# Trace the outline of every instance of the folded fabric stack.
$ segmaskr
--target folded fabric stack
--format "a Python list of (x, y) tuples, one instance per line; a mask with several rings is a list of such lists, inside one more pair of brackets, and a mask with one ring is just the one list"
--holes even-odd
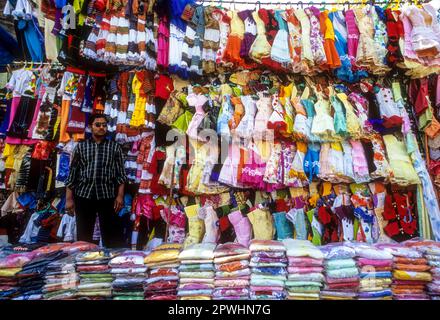
[(245, 300), (249, 299), (250, 270), (249, 265), (250, 252), (248, 248), (238, 243), (225, 243), (217, 246), (214, 252), (215, 276), (213, 299), (216, 300)]
[[(430, 281), (425, 288), (431, 300), (440, 300), (440, 244), (433, 242), (429, 241), (425, 241), (426, 243), (417, 244), (413, 248), (417, 248), (419, 252), (423, 253), (424, 257), (429, 267)], [(426, 274), (421, 275), (419, 271), (419, 274), (411, 273), (407, 272), (398, 274), (400, 278), (405, 278), (417, 276), (420, 283), (425, 283), (429, 280)], [(406, 245), (410, 245), (409, 241)]]
[(273, 240), (252, 240), (250, 244), (251, 260), (249, 265), (251, 266), (250, 298), (254, 300), (284, 300), (286, 295), (285, 288), (285, 282), (287, 278), (287, 273), (286, 269), (287, 265), (286, 248), (282, 242)]
[(391, 253), (365, 244), (352, 244), (356, 250), (357, 263), (360, 273), (361, 280), (360, 282), (358, 298), (361, 300), (392, 300), (392, 294), (391, 286), (392, 280), (392, 273), (393, 257)]
[(113, 300), (144, 300), (144, 293), (143, 284), (147, 276), (147, 268), (144, 263), (145, 253), (141, 251), (126, 251), (109, 260), (110, 273), (113, 277), (112, 290)]
[(79, 283), (79, 277), (76, 271), (75, 264), (77, 254), (73, 254), (62, 259), (51, 262), (47, 267), (45, 279), (45, 284), (43, 288), (44, 299), (49, 300), (71, 300), (76, 298), (77, 290)]
[(286, 249), (286, 253), (288, 261), (288, 273), (287, 280), (285, 284), (288, 300), (319, 300), (321, 287), (324, 279), (323, 273), (323, 266), (324, 256), (322, 252), (309, 241), (305, 240), (284, 239), (283, 242)]
[(20, 292), (19, 291), (19, 284), (18, 279), (16, 275), (22, 270), (23, 266), (31, 261), (37, 255), (33, 252), (28, 252), (24, 253), (10, 254), (0, 260), (0, 300), (8, 300), (18, 296)]
[(144, 262), (149, 269), (149, 275), (144, 284), (144, 297), (148, 300), (177, 300), (177, 289), (179, 282), (179, 255), (182, 249), (182, 244), (163, 244), (155, 248), (149, 255), (145, 257)]
[(61, 250), (57, 250), (59, 251), (55, 251), (38, 255), (31, 261), (23, 266), (22, 270), (15, 275), (17, 276), (20, 289), (19, 288), (20, 295), (13, 300), (38, 300), (43, 299), (43, 288), (45, 284), (45, 277), (47, 268), (50, 263), (61, 259), (67, 257), (68, 254)]
[(76, 257), (76, 269), (79, 274), (80, 279), (80, 283), (78, 286), (78, 297), (86, 299), (100, 300), (104, 300), (112, 297), (112, 287), (113, 277), (110, 272), (110, 269), (108, 265), (109, 261), (117, 254), (106, 250), (100, 250), (96, 251), (93, 251), (81, 253)]
[(355, 258), (356, 254), (354, 249), (342, 243), (335, 243), (320, 247), (320, 248), (324, 255), (325, 277), (325, 286), (321, 293), (321, 298), (327, 300), (351, 300), (356, 299), (360, 283), (359, 271), (357, 267)]
[(384, 245), (378, 245), (380, 248), (389, 252), (393, 255), (393, 281), (392, 283), (393, 299), (398, 300), (429, 300), (429, 297), (426, 292), (426, 286), (432, 278), (429, 270), (431, 269), (426, 258), (425, 259), (422, 252), (414, 248), (408, 248), (401, 245), (388, 244)]
[(181, 264), (179, 268), (180, 281), (178, 289), (178, 295), (180, 300), (211, 300), (213, 294), (215, 270), (213, 262), (214, 258), (214, 251), (217, 245), (213, 243), (201, 243), (199, 244), (194, 244), (187, 247), (179, 254), (179, 260)]

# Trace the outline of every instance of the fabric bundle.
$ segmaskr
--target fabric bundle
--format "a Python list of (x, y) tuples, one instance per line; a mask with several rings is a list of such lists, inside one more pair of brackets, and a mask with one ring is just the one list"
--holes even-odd
[(219, 244), (214, 252), (215, 276), (213, 298), (215, 300), (245, 300), (249, 299), (250, 270), (249, 265), (250, 252), (248, 248), (238, 243), (229, 243)]
[(184, 249), (179, 255), (180, 264), (179, 269), (180, 281), (177, 294), (180, 300), (211, 300), (213, 295), (215, 271), (214, 264), (214, 251), (217, 245), (213, 243), (201, 243), (191, 245)]
[(182, 244), (162, 244), (154, 249), (144, 260), (149, 269), (149, 273), (148, 278), (145, 282), (144, 287), (144, 296), (146, 300), (177, 300), (177, 289), (179, 281), (179, 262), (178, 258), (182, 248)]
[(44, 300), (71, 300), (76, 298), (77, 288), (79, 284), (79, 277), (75, 267), (75, 263), (77, 254), (73, 254), (61, 259), (51, 262), (47, 267), (45, 278), (45, 284), (43, 288)]
[[(437, 243), (433, 243), (426, 246), (418, 247), (419, 251), (423, 252), (426, 260), (430, 268), (429, 272), (431, 277), (430, 281), (426, 287), (427, 293), (431, 300), (440, 300), (440, 247)], [(424, 275), (426, 281), (430, 277)]]
[(393, 255), (386, 251), (361, 243), (353, 244), (356, 252), (357, 262), (360, 273), (360, 282), (358, 298), (361, 300), (392, 300), (392, 291), (391, 289), (392, 277)]
[(355, 258), (356, 254), (355, 250), (341, 243), (339, 244), (330, 244), (323, 246), (320, 248), (324, 255), (325, 261), (325, 285), (324, 289), (321, 293), (321, 298), (331, 300), (351, 300), (356, 299), (360, 281), (359, 272), (357, 267)]
[(147, 276), (147, 268), (144, 264), (145, 253), (141, 251), (126, 251), (111, 259), (109, 263), (110, 272), (114, 279), (112, 285), (113, 300), (143, 300), (144, 293), (143, 284)]
[(21, 271), (16, 274), (16, 275), (20, 289), (19, 288), (20, 295), (13, 300), (39, 300), (43, 298), (43, 288), (45, 284), (45, 276), (48, 265), (52, 262), (66, 257), (68, 254), (61, 250), (57, 250), (49, 253), (45, 253), (37, 256), (31, 261), (25, 264)]
[(17, 275), (22, 269), (25, 264), (30, 262), (34, 258), (36, 254), (31, 252), (24, 253), (10, 254), (0, 260), (0, 300), (8, 300), (13, 298), (19, 295), (19, 283)]
[(393, 255), (393, 281), (392, 283), (393, 299), (398, 300), (428, 300), (429, 298), (425, 289), (427, 284), (431, 280), (430, 267), (427, 260), (423, 257), (423, 253), (413, 248), (407, 248), (401, 245), (386, 244), (377, 246), (389, 252)]
[(116, 255), (108, 250), (100, 250), (98, 251), (92, 251), (81, 253), (76, 257), (76, 269), (79, 274), (80, 282), (78, 286), (78, 297), (86, 299), (101, 300), (112, 297), (112, 286), (113, 278), (108, 265), (109, 261)]
[(287, 299), (292, 300), (319, 300), (320, 292), (324, 278), (322, 273), (323, 269), (324, 256), (320, 250), (309, 241), (305, 240), (301, 240), (285, 239), (283, 242), (286, 248), (286, 253), (288, 261), (288, 265), (287, 269), (288, 273), (287, 280), (285, 284), (287, 295)]
[(287, 276), (286, 265), (287, 267), (286, 248), (282, 242), (273, 240), (251, 240), (249, 249), (251, 253), (250, 268), (251, 266), (250, 298), (253, 300), (284, 300), (286, 295), (284, 286)]

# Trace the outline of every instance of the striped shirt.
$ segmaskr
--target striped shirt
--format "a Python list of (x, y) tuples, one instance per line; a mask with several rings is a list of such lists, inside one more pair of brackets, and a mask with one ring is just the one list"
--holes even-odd
[(114, 141), (105, 140), (100, 143), (96, 143), (93, 139), (89, 139), (78, 144), (74, 150), (72, 158), (69, 176), (66, 182), (66, 186), (72, 189), (76, 196), (82, 197), (90, 199), (95, 195), (97, 199), (110, 199), (116, 196), (116, 188), (121, 184), (125, 183), (127, 179), (124, 167), (124, 157), (121, 147)]

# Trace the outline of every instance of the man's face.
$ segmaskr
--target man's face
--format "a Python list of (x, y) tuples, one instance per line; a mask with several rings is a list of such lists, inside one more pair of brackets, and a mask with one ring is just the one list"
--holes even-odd
[(106, 135), (107, 131), (107, 120), (106, 122), (105, 118), (98, 118), (96, 119), (95, 119), (91, 126), (92, 134), (96, 136), (102, 136)]

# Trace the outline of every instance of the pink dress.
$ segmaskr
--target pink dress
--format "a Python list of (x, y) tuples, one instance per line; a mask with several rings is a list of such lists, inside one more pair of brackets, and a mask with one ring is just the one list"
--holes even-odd
[(196, 112), (191, 120), (191, 121), (188, 126), (186, 133), (190, 138), (194, 139), (198, 139), (198, 128), (201, 123), (206, 115), (203, 109), (203, 105), (209, 100), (203, 95), (197, 95), (193, 93), (192, 93), (187, 96), (187, 101), (189, 106), (194, 107), (195, 107)]
[(158, 45), (157, 64), (162, 67), (167, 68), (169, 63), (168, 64), (169, 52), (169, 43), (170, 31), (168, 27), (168, 16), (164, 16), (160, 18), (158, 30)]
[(350, 140), (352, 147), (352, 153), (354, 177), (356, 183), (365, 183), (370, 181), (369, 173), (368, 169), (368, 165), (364, 150), (361, 142), (357, 140)]
[(356, 23), (355, 15), (353, 10), (347, 10), (345, 16), (346, 23), (348, 36), (347, 42), (347, 46), (348, 54), (352, 66), (356, 66), (356, 57), (358, 48), (359, 40), (360, 33)]

